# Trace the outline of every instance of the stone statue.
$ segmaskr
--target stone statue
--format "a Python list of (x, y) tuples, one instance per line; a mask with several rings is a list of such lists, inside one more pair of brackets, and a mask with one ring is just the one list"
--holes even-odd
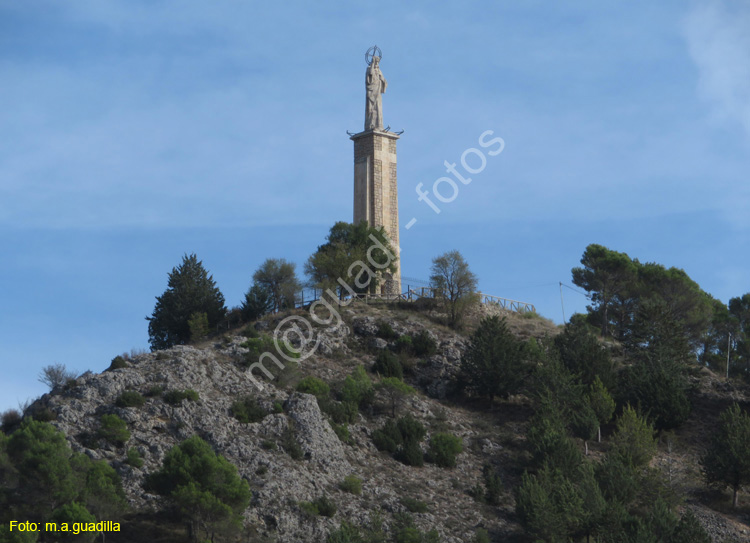
[(366, 108), (365, 123), (364, 130), (370, 130), (383, 129), (382, 98), (381, 94), (385, 93), (387, 86), (387, 82), (379, 68), (380, 56), (373, 56), (366, 72)]

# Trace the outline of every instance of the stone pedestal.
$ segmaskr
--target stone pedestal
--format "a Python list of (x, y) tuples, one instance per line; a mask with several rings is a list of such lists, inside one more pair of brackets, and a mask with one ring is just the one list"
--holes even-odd
[[(380, 130), (369, 130), (351, 136), (354, 146), (354, 209), (353, 218), (355, 225), (365, 220), (372, 227), (383, 227), (399, 257), (399, 230), (396, 143), (400, 136)], [(397, 271), (386, 285), (381, 285), (379, 291), (384, 294), (401, 294), (400, 259), (397, 263)]]

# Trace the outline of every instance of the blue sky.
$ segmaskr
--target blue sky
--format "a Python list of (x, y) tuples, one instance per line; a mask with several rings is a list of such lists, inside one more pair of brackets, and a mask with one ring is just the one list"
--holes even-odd
[[(433, 256), (458, 248), (478, 275), (483, 292), (534, 303), (541, 313), (561, 323), (559, 281), (570, 284), (570, 272), (589, 243), (600, 243), (640, 259), (685, 269), (705, 290), (723, 301), (750, 291), (750, 214), (750, 7), (744, 2), (479, 2), (315, 2), (73, 0), (69, 2), (0, 0), (0, 320), (0, 411), (46, 391), (36, 379), (41, 367), (58, 362), (77, 370), (101, 371), (120, 352), (148, 347), (146, 318), (183, 253), (197, 252), (232, 306), (238, 305), (255, 269), (266, 257), (286, 257), (301, 266), (336, 220), (352, 220), (352, 144), (345, 131), (361, 131), (364, 119), (364, 51), (375, 43), (383, 49), (382, 70), (390, 85), (383, 99), (385, 124), (405, 132), (399, 142), (399, 188), (403, 274), (426, 279)], [(438, 216), (415, 196), (418, 182), (428, 188), (445, 173), (444, 161), (455, 162), (489, 129), (507, 144)], [(585, 310), (586, 298), (566, 288), (565, 314)], [(413, 216), (419, 222), (408, 232), (402, 226)]]

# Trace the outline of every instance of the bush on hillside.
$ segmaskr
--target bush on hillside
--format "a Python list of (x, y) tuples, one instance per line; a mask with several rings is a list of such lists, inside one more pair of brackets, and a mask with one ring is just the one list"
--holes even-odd
[(115, 414), (104, 414), (100, 420), (100, 427), (97, 436), (114, 445), (120, 446), (124, 445), (130, 438), (130, 433), (127, 427), (127, 423)]
[(322, 380), (316, 377), (308, 376), (298, 383), (296, 390), (299, 392), (315, 395), (319, 400), (328, 398), (330, 395), (330, 386)]
[(372, 367), (372, 371), (384, 377), (395, 377), (399, 379), (403, 379), (403, 368), (397, 356), (389, 350), (385, 349), (379, 351), (374, 364)]
[(451, 434), (445, 433), (435, 433), (430, 439), (428, 453), (428, 459), (439, 466), (451, 468), (456, 466), (456, 456), (463, 451), (462, 443), (460, 438)]
[(119, 407), (141, 407), (145, 403), (145, 399), (139, 392), (131, 390), (126, 390), (119, 395), (114, 404)]
[(262, 421), (268, 413), (266, 410), (259, 405), (256, 398), (251, 396), (247, 396), (233, 403), (230, 408), (231, 415), (241, 423), (256, 423)]
[(199, 394), (194, 390), (190, 389), (186, 389), (181, 391), (177, 390), (172, 390), (165, 393), (162, 399), (167, 403), (171, 405), (177, 405), (181, 404), (183, 400), (187, 400), (191, 402), (195, 402), (199, 401)]

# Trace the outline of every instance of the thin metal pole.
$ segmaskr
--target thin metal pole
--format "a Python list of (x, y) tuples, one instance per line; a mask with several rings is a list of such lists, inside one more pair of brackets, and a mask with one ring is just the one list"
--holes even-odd
[(728, 333), (727, 355), (727, 362), (726, 377), (727, 381), (729, 378), (729, 374), (730, 354), (730, 349), (731, 333)]
[(564, 310), (564, 304), (562, 288), (562, 282), (559, 282), (560, 293), (561, 297), (561, 301), (563, 320), (563, 325), (566, 322)]

